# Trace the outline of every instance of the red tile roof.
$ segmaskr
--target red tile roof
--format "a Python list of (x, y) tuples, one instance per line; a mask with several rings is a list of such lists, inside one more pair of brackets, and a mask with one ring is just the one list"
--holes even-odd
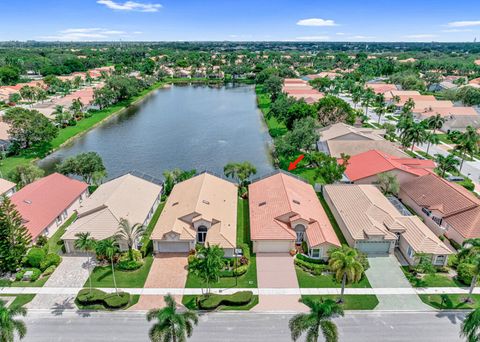
[(24, 221), (25, 226), (29, 231), (33, 239), (39, 236), (43, 231), (46, 228), (84, 192), (89, 188), (87, 183), (72, 179), (58, 173), (55, 173), (31, 183), (12, 195), (11, 199), (13, 204), (15, 204)]
[(312, 186), (292, 176), (280, 172), (276, 174), (252, 183), (249, 188), (250, 222), (251, 240), (295, 240), (296, 234), (290, 224), (291, 220), (300, 218), (309, 222), (306, 233), (310, 246), (314, 247), (326, 242), (340, 247), (340, 243), (326, 214)]
[[(371, 150), (350, 157), (345, 174), (350, 181), (355, 181), (389, 171), (399, 170), (418, 176), (422, 176), (430, 173), (435, 167), (435, 163), (430, 160), (424, 160), (412, 158), (399, 158), (395, 156), (387, 154), (378, 150)], [(339, 163), (341, 163), (342, 159), (338, 159)]]

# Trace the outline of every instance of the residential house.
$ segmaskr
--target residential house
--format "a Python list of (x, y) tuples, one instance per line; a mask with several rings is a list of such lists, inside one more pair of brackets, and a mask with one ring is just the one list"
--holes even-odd
[(392, 254), (397, 246), (410, 265), (418, 263), (417, 255), (420, 253), (430, 255), (433, 265), (444, 266), (451, 251), (430, 230), (417, 216), (403, 216), (388, 199), (374, 185), (326, 185), (323, 191), (324, 197), (349, 245), (371, 256)]
[(238, 189), (236, 185), (231, 182), (205, 172), (175, 185), (154, 228), (151, 237), (155, 253), (174, 252), (188, 252), (195, 248), (195, 244), (204, 244), (217, 245), (223, 248), (226, 257), (233, 257), (235, 252), (237, 232), (237, 211)]
[(81, 204), (88, 196), (88, 185), (87, 183), (70, 178), (58, 173), (54, 173), (27, 185), (13, 194), (11, 200), (22, 217), (24, 225), (28, 230), (34, 243), (41, 234), (48, 237), (54, 234), (61, 225), (78, 209)]
[(414, 107), (414, 114), (417, 119), (422, 120), (430, 118), (431, 116), (435, 116), (439, 114), (446, 120), (440, 129), (445, 132), (452, 130), (466, 131), (466, 127), (471, 126), (475, 128), (480, 128), (480, 117), (478, 111), (473, 107), (437, 107), (433, 108), (427, 108), (423, 110)]
[[(350, 157), (344, 174), (347, 182), (358, 184), (374, 184), (378, 182), (378, 174), (388, 172), (394, 175), (401, 185), (417, 177), (431, 173), (436, 165), (432, 160), (424, 160), (413, 158), (401, 158), (376, 150), (371, 150)], [(339, 163), (344, 162), (340, 158)]]
[(384, 94), (388, 92), (398, 90), (397, 86), (393, 84), (390, 84), (382, 82), (380, 83), (367, 83), (365, 84), (365, 88), (370, 88), (377, 94)]
[(450, 182), (434, 174), (431, 174), (416, 178), (406, 183), (401, 186), (399, 196), (401, 200), (423, 218), (426, 225), (437, 235), (444, 235), (458, 243), (462, 244), (464, 240), (472, 238), (480, 238), (480, 200), (472, 193), (460, 185)]
[(304, 241), (307, 243), (309, 257), (327, 259), (327, 251), (333, 247), (339, 247), (340, 243), (326, 214), (312, 186), (308, 183), (282, 171), (256, 181), (249, 185), (250, 235), (255, 253), (266, 252), (288, 252), (297, 246), (301, 246)]
[[(75, 242), (79, 233), (89, 233), (91, 237), (99, 241), (112, 237), (118, 232), (120, 219), (126, 219), (132, 225), (139, 223), (145, 226), (149, 224), (152, 217), (160, 202), (162, 187), (160, 182), (151, 182), (152, 179), (147, 180), (135, 174), (129, 173), (109, 181), (99, 186), (93, 194), (87, 199), (83, 201), (81, 205), (77, 210), (78, 215), (76, 219), (67, 229), (65, 233), (62, 237), (67, 253), (72, 253), (78, 251), (75, 247)], [(121, 250), (126, 250), (127, 246), (124, 241), (118, 241)]]
[(384, 139), (385, 130), (361, 127), (355, 127), (342, 123), (338, 123), (317, 130), (320, 136), (317, 146), (318, 150), (334, 157), (340, 158), (342, 153), (351, 156), (371, 150), (378, 150), (391, 155), (402, 158), (408, 156), (399, 149), (398, 145)]
[(0, 178), (0, 196), (5, 196), (10, 197), (15, 193), (16, 185), (16, 184), (12, 182), (2, 178)]

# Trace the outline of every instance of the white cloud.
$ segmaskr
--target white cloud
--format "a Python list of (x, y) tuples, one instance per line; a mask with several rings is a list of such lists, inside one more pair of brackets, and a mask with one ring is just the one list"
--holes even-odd
[(321, 35), (323, 36), (306, 36), (296, 37), (296, 40), (309, 41), (320, 41), (329, 40), (330, 38), (329, 36), (325, 36)]
[(297, 25), (304, 26), (337, 26), (337, 25), (334, 20), (317, 18), (309, 18), (307, 19), (302, 19), (297, 22)]
[(456, 21), (448, 23), (447, 26), (454, 27), (467, 27), (476, 26), (480, 26), (480, 20), (476, 21)]
[(49, 40), (74, 41), (106, 40), (119, 39), (117, 38), (128, 37), (128, 33), (124, 31), (117, 30), (113, 30), (101, 28), (70, 28), (58, 32), (57, 34), (44, 36), (40, 36), (39, 38)]
[(337, 31), (336, 35), (342, 36), (346, 34), (343, 32), (338, 32)]
[(444, 29), (446, 30), (442, 30), (442, 32), (450, 33), (465, 32), (471, 32), (474, 30), (470, 29)]
[(157, 12), (163, 6), (160, 4), (154, 4), (146, 3), (148, 4), (131, 1), (127, 1), (123, 3), (117, 2), (110, 0), (98, 0), (96, 3), (104, 5), (109, 8), (114, 10), (127, 11), (150, 12)]
[(433, 38), (437, 36), (433, 34), (411, 34), (413, 35), (408, 35), (404, 36), (405, 38), (416, 39), (422, 39)]
[(356, 35), (348, 38), (353, 39), (373, 39), (377, 37), (372, 36)]

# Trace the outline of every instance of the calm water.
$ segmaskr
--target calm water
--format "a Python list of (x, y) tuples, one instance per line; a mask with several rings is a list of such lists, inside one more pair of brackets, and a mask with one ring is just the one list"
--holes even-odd
[(108, 173), (108, 178), (113, 178), (131, 170), (137, 170), (162, 179), (162, 171), (173, 168), (207, 170), (223, 174), (223, 167), (227, 162), (248, 160), (257, 167), (258, 176), (273, 171), (268, 149), (270, 138), (256, 104), (254, 86), (238, 85), (218, 86), (212, 87), (187, 85), (161, 89), (143, 102), (92, 130), (72, 143), (39, 162), (39, 166), (50, 172), (54, 171), (55, 165), (66, 157), (89, 151), (96, 151), (102, 156)]

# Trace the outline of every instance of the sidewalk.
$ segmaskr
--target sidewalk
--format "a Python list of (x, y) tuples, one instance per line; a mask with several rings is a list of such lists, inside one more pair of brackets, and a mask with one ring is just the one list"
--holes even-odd
[[(429, 288), (345, 288), (345, 294), (350, 295), (384, 295), (421, 294), (467, 294), (469, 289), (456, 287), (431, 287)], [(252, 291), (254, 295), (336, 295), (340, 294), (341, 288), (264, 288), (260, 289), (256, 288), (233, 288), (229, 289), (211, 289), (211, 293), (224, 294), (229, 294), (240, 291)], [(5, 287), (0, 289), (0, 295), (15, 294), (32, 294), (69, 295), (76, 294), (83, 288), (27, 287)], [(177, 295), (202, 295), (202, 289), (198, 288), (190, 288), (186, 289), (180, 288), (119, 288), (118, 291), (126, 291), (133, 295), (164, 295), (168, 294)], [(114, 288), (99, 288), (103, 291), (110, 293), (116, 292)], [(476, 287), (473, 292), (475, 294), (480, 294), (480, 288)]]

